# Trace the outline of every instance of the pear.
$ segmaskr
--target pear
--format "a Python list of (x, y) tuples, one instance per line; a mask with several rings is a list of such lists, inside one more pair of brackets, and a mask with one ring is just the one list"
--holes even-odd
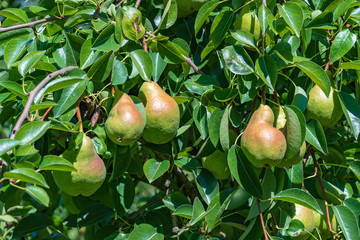
[(296, 164), (297, 164), (302, 161), (306, 151), (306, 142), (304, 141), (298, 153), (293, 157), (289, 159), (284, 158), (276, 167), (286, 167), (288, 168)]
[(144, 131), (142, 137), (148, 142), (156, 144), (163, 144), (171, 140), (175, 136), (177, 131), (179, 127), (180, 119), (180, 111), (178, 105), (175, 100), (164, 91), (160, 87), (156, 82), (144, 82), (141, 87), (139, 93), (139, 97), (143, 103), (145, 107), (146, 115), (146, 123)]
[(259, 108), (254, 112), (242, 136), (241, 143), (241, 147), (244, 153), (248, 159), (254, 166), (258, 168), (263, 167), (269, 167), (277, 165), (284, 158), (286, 151), (287, 145), (285, 137), (283, 133), (279, 130), (273, 126), (274, 122), (274, 116), (273, 112), (269, 106), (261, 104)]
[(202, 159), (202, 166), (207, 169), (214, 175), (216, 179), (230, 179), (230, 171), (227, 162), (227, 154), (219, 150), (217, 150), (208, 156)]
[[(178, 16), (179, 18), (183, 18), (193, 13), (194, 12), (199, 10), (205, 3), (209, 1), (210, 0), (176, 0), (178, 9)], [(164, 0), (165, 5), (166, 4), (168, 0)]]
[(258, 17), (250, 12), (245, 12), (244, 14), (242, 10), (241, 12), (236, 19), (234, 25), (234, 29), (236, 30), (240, 30), (248, 32), (254, 35), (255, 40), (258, 41), (261, 37), (261, 32), (260, 23)]
[(310, 209), (301, 205), (295, 204), (295, 214), (292, 219), (293, 220), (299, 220), (304, 226), (304, 231), (301, 232), (296, 235), (291, 237), (292, 240), (304, 240), (308, 239), (315, 228), (315, 219), (314, 212)]
[(141, 136), (144, 130), (145, 122), (140, 112), (136, 107), (132, 99), (126, 94), (122, 92), (117, 92), (114, 102), (115, 103), (109, 114), (109, 116), (105, 123), (105, 129), (109, 138), (115, 143), (122, 146), (131, 145), (138, 140)]
[[(324, 214), (325, 215), (322, 215), (316, 211), (313, 211), (315, 219), (315, 226), (319, 231), (322, 238), (323, 239), (329, 239), (331, 236), (327, 222), (326, 208), (323, 200), (318, 200), (317, 198), (317, 201), (322, 210)], [(332, 231), (336, 231), (338, 227), (335, 214), (334, 213), (332, 209), (333, 208), (329, 208), (329, 213), (331, 224)]]
[(75, 152), (67, 151), (63, 153), (63, 157), (73, 163), (74, 167), (77, 171), (70, 172), (60, 171), (54, 171), (53, 175), (55, 182), (60, 189), (66, 193), (71, 196), (77, 196), (80, 194), (84, 196), (89, 196), (93, 194), (102, 184), (105, 179), (106, 175), (106, 169), (104, 163), (95, 151), (92, 141), (88, 136), (84, 136), (79, 150)]
[(340, 102), (334, 91), (332, 87), (328, 98), (323, 91), (322, 91), (318, 85), (316, 85), (309, 91), (308, 102), (307, 107), (305, 112), (305, 116), (307, 120), (316, 119), (319, 121), (324, 128), (328, 128), (332, 127), (339, 121), (343, 114)]

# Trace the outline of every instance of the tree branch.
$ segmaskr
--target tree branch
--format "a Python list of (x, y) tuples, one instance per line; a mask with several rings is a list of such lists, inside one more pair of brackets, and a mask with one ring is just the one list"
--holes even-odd
[(141, 0), (137, 0), (135, 4), (135, 8), (138, 8), (141, 2)]
[(268, 240), (268, 238), (264, 222), (263, 217), (261, 210), (259, 199), (256, 199), (259, 212), (261, 222), (263, 231), (264, 233), (265, 240)]
[(10, 139), (14, 139), (16, 133), (17, 133), (26, 117), (27, 117), (31, 106), (36, 95), (40, 90), (42, 88), (47, 84), (50, 80), (59, 75), (62, 75), (71, 70), (75, 68), (78, 68), (78, 66), (70, 66), (51, 73), (40, 82), (28, 95), (29, 95), (29, 97), (27, 101), (23, 111), (16, 123), (10, 135)]
[(313, 159), (315, 171), (316, 174), (321, 187), (324, 200), (326, 210), (327, 220), (327, 224), (330, 232), (331, 238), (332, 239), (334, 239), (333, 236), (332, 230), (330, 217), (328, 205), (325, 190), (324, 185), (323, 185), (321, 177), (319, 173), (318, 168), (317, 160), (315, 156), (314, 150), (311, 147), (311, 155)]
[(70, 16), (54, 17), (46, 18), (38, 20), (28, 23), (11, 26), (2, 28), (1, 26), (0, 29), (0, 33), (9, 31), (24, 28), (32, 28), (37, 25), (40, 24), (47, 22), (58, 20), (62, 20), (71, 17), (71, 14)]
[(199, 74), (204, 75), (204, 74), (194, 63), (191, 59), (183, 55), (182, 55), (186, 62), (193, 68), (195, 72)]
[(41, 118), (41, 121), (45, 121), (44, 120), (47, 115), (51, 110), (53, 107), (52, 105), (51, 108), (50, 106)]

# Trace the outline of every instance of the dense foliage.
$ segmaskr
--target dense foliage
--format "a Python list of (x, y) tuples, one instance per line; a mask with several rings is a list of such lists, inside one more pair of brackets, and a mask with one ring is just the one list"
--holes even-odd
[(41, 0), (37, 5), (18, 8), (5, 8), (0, 11), (3, 20), (0, 29), (0, 189), (0, 233), (3, 239), (125, 239), (134, 240), (157, 239), (359, 239), (360, 191), (360, 145), (358, 141), (360, 130), (360, 42), (359, 34), (360, 4), (355, 0), (292, 0), (288, 1), (196, 0)]

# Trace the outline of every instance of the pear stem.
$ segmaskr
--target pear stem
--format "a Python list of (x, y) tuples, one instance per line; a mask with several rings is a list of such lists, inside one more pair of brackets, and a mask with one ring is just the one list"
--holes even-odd
[(278, 104), (279, 103), (278, 99), (278, 95), (276, 89), (274, 89), (273, 94), (275, 103)]
[(265, 84), (262, 88), (262, 101), (261, 99), (263, 105), (264, 104), (266, 103), (266, 86)]
[(265, 240), (268, 240), (268, 238), (264, 222), (263, 217), (261, 210), (259, 199), (256, 199), (259, 212), (261, 222), (263, 231), (264, 233)]
[(44, 120), (47, 115), (51, 110), (53, 107), (52, 105), (51, 108), (50, 106), (41, 118), (41, 121), (45, 121)]
[(126, 0), (122, 0), (115, 6), (116, 8), (120, 7), (120, 5)]
[(315, 171), (316, 174), (321, 187), (322, 192), (324, 200), (326, 210), (327, 220), (327, 224), (330, 232), (331, 238), (332, 239), (334, 239), (333, 236), (331, 225), (331, 223), (329, 211), (328, 204), (324, 187), (320, 174), (319, 175), (317, 160), (315, 156), (314, 150), (312, 148), (311, 151), (311, 155), (313, 159)]
[(253, 113), (254, 113), (257, 99), (258, 96), (256, 95), (253, 100), (252, 105), (252, 107), (250, 115), (251, 117)]

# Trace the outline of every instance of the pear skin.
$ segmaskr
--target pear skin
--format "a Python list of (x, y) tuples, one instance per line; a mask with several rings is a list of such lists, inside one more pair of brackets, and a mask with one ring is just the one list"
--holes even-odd
[(241, 143), (241, 147), (244, 153), (248, 159), (254, 166), (258, 168), (265, 167), (269, 167), (276, 166), (284, 158), (286, 151), (287, 145), (285, 137), (283, 133), (279, 130), (273, 127), (274, 121), (274, 116), (273, 112), (269, 106), (261, 104), (259, 108), (254, 112), (242, 136)]
[(292, 217), (293, 220), (296, 219), (303, 223), (304, 227), (304, 231), (298, 234), (300, 235), (296, 236), (292, 236), (292, 238), (290, 239), (297, 240), (305, 240), (309, 238), (311, 233), (314, 231), (315, 227), (315, 218), (314, 213), (312, 210), (301, 205), (295, 204), (295, 214), (293, 218)]
[(156, 144), (163, 144), (171, 140), (175, 136), (177, 131), (179, 127), (180, 119), (180, 111), (178, 105), (175, 100), (164, 91), (160, 87), (156, 82), (144, 82), (141, 87), (139, 93), (139, 97), (143, 103), (145, 107), (146, 113), (146, 123), (144, 131), (142, 137), (148, 142)]
[(319, 121), (324, 128), (328, 128), (332, 127), (339, 121), (343, 114), (340, 102), (334, 91), (332, 87), (328, 98), (323, 91), (322, 91), (318, 85), (315, 85), (309, 93), (307, 107), (305, 112), (305, 116), (307, 120), (316, 119)]
[(245, 13), (240, 13), (236, 19), (235, 21), (234, 28), (236, 30), (242, 30), (250, 33), (254, 35), (256, 41), (258, 41), (261, 37), (261, 32), (260, 23), (258, 17), (254, 14), (253, 16), (251, 12), (247, 12)]
[(115, 99), (115, 103), (111, 111), (110, 110), (109, 116), (105, 123), (105, 129), (109, 138), (115, 143), (122, 146), (130, 145), (137, 141), (141, 136), (143, 132), (145, 126), (145, 122), (140, 112), (136, 107), (132, 99), (126, 94), (120, 91)]
[(95, 151), (92, 141), (88, 136), (84, 136), (80, 149), (76, 153), (68, 151), (63, 154), (63, 157), (72, 162), (77, 171), (72, 172), (58, 171), (53, 171), (53, 175), (55, 182), (60, 189), (66, 193), (71, 196), (79, 196), (77, 195), (89, 196), (93, 194), (102, 184), (105, 179), (106, 175), (106, 169), (104, 163)]
[(293, 157), (289, 159), (285, 159), (285, 158), (275, 167), (286, 167), (288, 168), (296, 164), (297, 164), (302, 161), (304, 156), (306, 152), (306, 142), (304, 141), (298, 153)]

